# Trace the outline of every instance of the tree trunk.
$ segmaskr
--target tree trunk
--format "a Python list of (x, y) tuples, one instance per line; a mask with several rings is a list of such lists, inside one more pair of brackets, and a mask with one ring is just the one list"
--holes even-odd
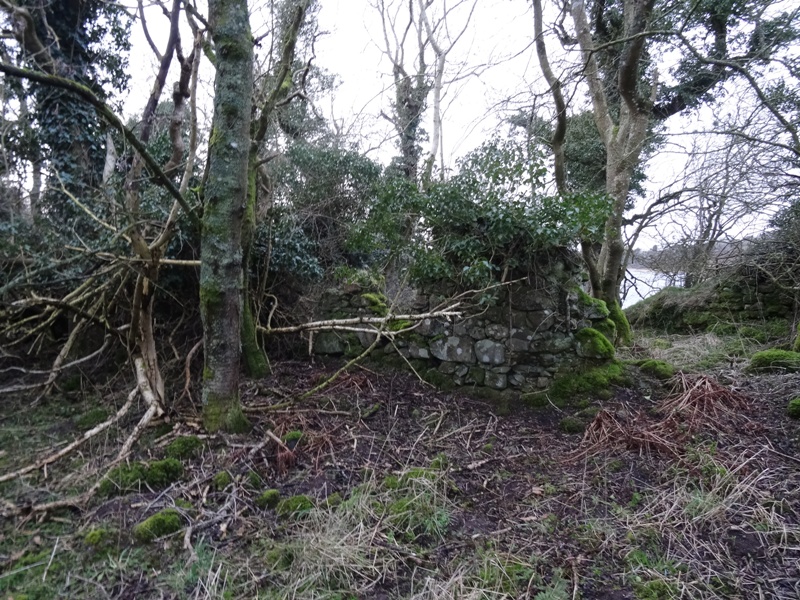
[(209, 146), (209, 167), (205, 195), (201, 244), (200, 301), (204, 331), (203, 412), (205, 427), (209, 430), (243, 431), (250, 427), (241, 409), (239, 394), (240, 339), (243, 299), (242, 227), (248, 199), (248, 162), (250, 143), (251, 101), (253, 85), (253, 41), (250, 30), (247, 0), (209, 0), (209, 19), (216, 52), (216, 70), (213, 123)]

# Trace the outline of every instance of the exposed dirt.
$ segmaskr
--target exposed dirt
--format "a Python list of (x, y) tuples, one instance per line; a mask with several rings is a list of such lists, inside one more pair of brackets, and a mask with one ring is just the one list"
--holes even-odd
[[(182, 435), (200, 435), (205, 444), (199, 456), (184, 461), (184, 476), (167, 488), (96, 500), (86, 512), (68, 511), (6, 520), (0, 531), (0, 591), (5, 597), (134, 598), (505, 598), (570, 599), (797, 598), (800, 578), (800, 427), (784, 415), (787, 400), (800, 394), (800, 375), (744, 377), (735, 372), (717, 374), (719, 380), (745, 397), (741, 406), (714, 404), (714, 411), (735, 410), (736, 419), (717, 420), (656, 411), (671, 389), (640, 377), (636, 388), (617, 390), (614, 399), (591, 404), (601, 411), (585, 435), (560, 432), (558, 421), (579, 409), (528, 409), (500, 415), (491, 404), (462, 395), (438, 392), (409, 375), (354, 368), (319, 396), (289, 408), (275, 408), (333, 374), (336, 365), (282, 362), (270, 378), (246, 384), (242, 395), (254, 429), (247, 437), (203, 436), (192, 407), (180, 406), (172, 428), (154, 428), (140, 444), (138, 460), (161, 459), (169, 442)], [(287, 566), (277, 567), (274, 550), (299, 539), (309, 552), (308, 526), (256, 505), (257, 496), (266, 488), (277, 488), (283, 498), (304, 493), (328, 516), (351, 510), (359, 494), (369, 498), (360, 523), (372, 533), (358, 538), (371, 563), (340, 566), (323, 583), (291, 586), (290, 573), (300, 572), (301, 551), (295, 548)], [(2, 473), (35, 458), (35, 448), (19, 446), (26, 439), (43, 451), (77, 435), (60, 398), (26, 412), (23, 398), (3, 405)], [(116, 433), (43, 472), (1, 486), (5, 500), (22, 504), (65, 495), (92, 482), (103, 455), (113, 456)], [(394, 512), (400, 487), (428, 480), (441, 492), (437, 512), (402, 530)], [(145, 547), (131, 540), (131, 528), (149, 514), (177, 504), (185, 524), (182, 532)], [(83, 541), (87, 532), (100, 527), (111, 532), (111, 542), (99, 548)], [(281, 437), (300, 430), (303, 437), (283, 448), (266, 435), (267, 430)], [(234, 482), (216, 490), (213, 477), (225, 469)], [(338, 493), (345, 501), (341, 508), (323, 508)], [(657, 433), (664, 443), (631, 443)], [(409, 506), (430, 497), (417, 489)], [(625, 443), (607, 425), (617, 422)], [(75, 410), (84, 410), (97, 399), (89, 399)], [(328, 550), (342, 556), (354, 548)]]

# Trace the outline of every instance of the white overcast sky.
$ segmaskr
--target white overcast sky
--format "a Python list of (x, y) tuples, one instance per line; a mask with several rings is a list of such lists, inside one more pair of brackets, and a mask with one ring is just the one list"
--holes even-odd
[[(478, 0), (471, 22), (449, 58), (446, 79), (460, 73), (466, 77), (447, 87), (443, 99), (445, 161), (452, 167), (453, 161), (496, 133), (501, 116), (496, 109), (499, 102), (515, 94), (523, 98), (541, 77), (532, 47), (533, 21), (527, 0)], [(382, 53), (383, 35), (379, 14), (368, 0), (320, 0), (319, 22), (321, 31), (327, 32), (317, 40), (315, 64), (338, 76), (339, 86), (332, 98), (320, 100), (318, 108), (326, 117), (337, 120), (354, 139), (364, 138), (363, 146), (372, 157), (385, 162), (396, 152), (390, 124), (380, 116), (382, 111), (390, 114), (392, 87), (391, 64)], [(137, 20), (131, 36), (134, 49), (130, 58), (132, 88), (125, 105), (126, 115), (133, 116), (140, 114), (155, 76), (157, 66)], [(156, 7), (147, 13), (151, 35), (162, 50), (167, 34), (167, 20)], [(466, 9), (453, 14), (457, 20), (466, 16)], [(184, 34), (184, 48), (188, 46), (191, 36)], [(257, 18), (259, 6), (254, 6), (253, 21)], [(214, 76), (206, 69), (207, 80)], [(475, 70), (479, 75), (464, 75)]]

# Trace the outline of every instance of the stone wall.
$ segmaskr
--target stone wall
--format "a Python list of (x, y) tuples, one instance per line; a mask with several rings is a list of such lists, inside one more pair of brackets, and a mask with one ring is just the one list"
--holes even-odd
[[(591, 299), (579, 291), (583, 276), (576, 264), (568, 260), (550, 260), (523, 281), (500, 289), (491, 304), (481, 304), (481, 297), (474, 297), (459, 320), (425, 319), (409, 332), (397, 337), (393, 344), (388, 341), (374, 351), (373, 356), (400, 365), (399, 354), (429, 381), (442, 385), (482, 386), (496, 390), (515, 389), (521, 392), (541, 390), (549, 386), (554, 376), (587, 361), (610, 358), (610, 343), (595, 330), (609, 332), (608, 312), (604, 304)], [(388, 308), (385, 297), (355, 284), (325, 290), (317, 306), (316, 319), (343, 318), (365, 315), (385, 314)], [(374, 336), (364, 333), (326, 331), (315, 334), (314, 351), (318, 354), (356, 356), (374, 341)], [(401, 311), (421, 313), (440, 307), (445, 298), (455, 296), (455, 290), (445, 293), (441, 289), (434, 293), (415, 292), (413, 301)]]

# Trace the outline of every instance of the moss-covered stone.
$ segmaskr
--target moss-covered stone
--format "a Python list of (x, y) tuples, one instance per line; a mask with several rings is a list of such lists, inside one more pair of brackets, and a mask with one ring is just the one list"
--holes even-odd
[(232, 477), (227, 471), (223, 470), (214, 475), (212, 479), (212, 485), (216, 490), (221, 491), (228, 487), (233, 481)]
[(674, 375), (675, 371), (674, 366), (664, 361), (651, 359), (640, 362), (639, 367), (641, 371), (658, 379), (663, 380), (668, 380)]
[(198, 455), (203, 446), (203, 442), (196, 436), (184, 436), (174, 439), (166, 448), (165, 453), (167, 457), (181, 460), (192, 458)]
[(182, 520), (179, 512), (174, 509), (165, 509), (158, 512), (133, 527), (133, 537), (140, 543), (149, 543), (157, 539), (178, 532), (182, 527)]
[(576, 336), (579, 346), (579, 355), (589, 358), (602, 359), (609, 360), (614, 358), (615, 352), (614, 346), (604, 335), (594, 328), (584, 328), (577, 332)]
[(408, 320), (393, 320), (388, 325), (388, 329), (393, 332), (400, 331), (409, 327), (413, 325), (413, 322)]
[(792, 372), (796, 372), (800, 371), (800, 353), (791, 351), (775, 349), (771, 349), (755, 353), (752, 357), (748, 369), (750, 371), (768, 372), (771, 371)]
[(796, 419), (800, 419), (800, 397), (792, 399), (788, 404), (787, 409), (787, 415), (792, 418)]
[(262, 509), (272, 509), (276, 508), (280, 501), (280, 491), (276, 489), (268, 489), (258, 496), (255, 502), (258, 507)]
[(441, 372), (435, 368), (432, 368), (422, 373), (422, 378), (427, 382), (441, 390), (446, 390), (453, 389), (455, 386), (452, 376)]
[(595, 314), (601, 318), (608, 318), (610, 313), (608, 306), (603, 300), (592, 297), (583, 290), (578, 287), (577, 292), (579, 303), (581, 305), (592, 310)]
[(91, 429), (107, 420), (109, 416), (108, 410), (102, 407), (95, 407), (74, 420), (77, 428), (84, 430)]
[(584, 420), (574, 417), (564, 417), (558, 424), (559, 429), (564, 432), (570, 434), (582, 433), (586, 427), (586, 423)]
[(183, 466), (177, 459), (169, 458), (149, 463), (135, 462), (128, 465), (122, 465), (111, 470), (97, 490), (100, 495), (109, 496), (138, 491), (145, 486), (154, 489), (162, 489), (180, 479), (183, 474)]
[(360, 296), (365, 299), (369, 304), (369, 309), (377, 315), (383, 317), (387, 315), (389, 311), (386, 298), (383, 294), (377, 293), (365, 293)]
[(314, 508), (314, 502), (306, 495), (297, 495), (280, 500), (275, 507), (276, 513), (283, 518), (300, 518), (306, 514)]
[(587, 369), (583, 371), (562, 374), (555, 379), (551, 387), (545, 392), (528, 395), (525, 401), (534, 405), (539, 400), (539, 406), (545, 406), (551, 402), (557, 406), (575, 405), (579, 401), (589, 396), (607, 400), (613, 396), (612, 386), (621, 386), (630, 385), (630, 380), (620, 362), (614, 361), (603, 366)]
[(290, 448), (293, 449), (299, 444), (303, 437), (302, 431), (298, 430), (292, 430), (283, 435), (282, 440), (285, 445)]
[(614, 341), (617, 336), (617, 331), (616, 324), (610, 319), (607, 318), (593, 324), (593, 328), (595, 329), (610, 341)]

